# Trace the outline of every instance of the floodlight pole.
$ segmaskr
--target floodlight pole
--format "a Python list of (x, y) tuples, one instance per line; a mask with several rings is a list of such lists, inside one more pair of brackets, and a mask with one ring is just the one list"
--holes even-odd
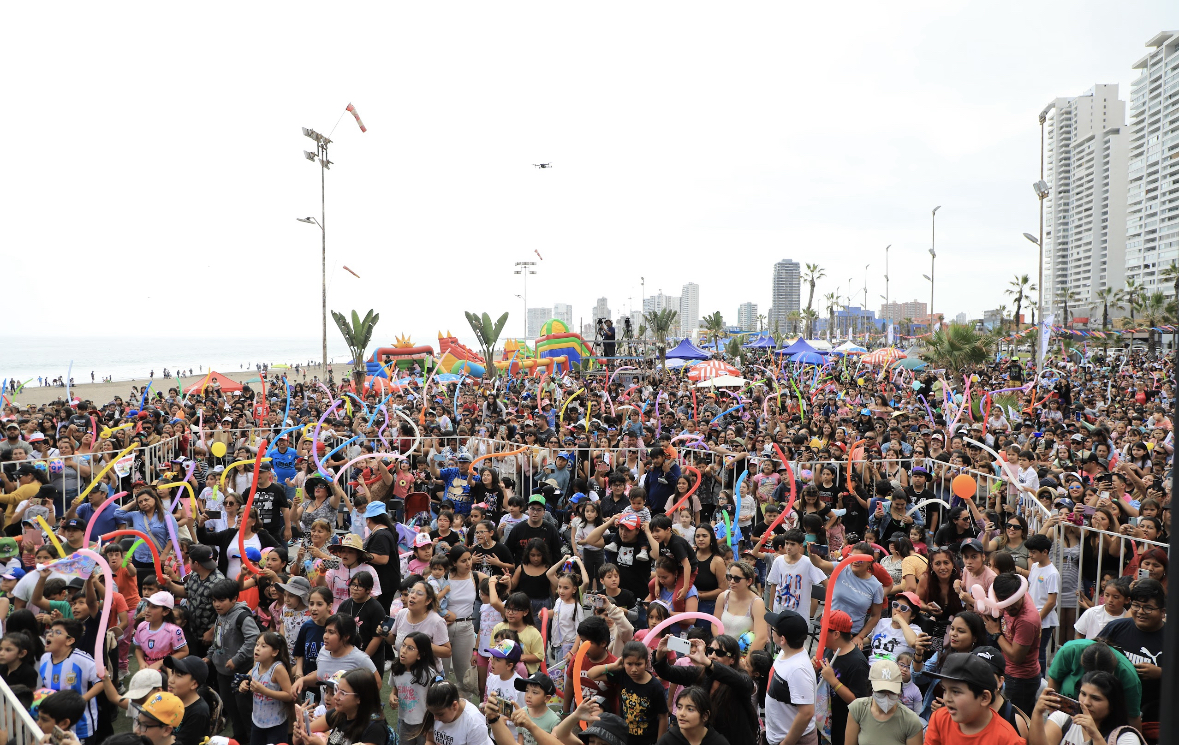
[(328, 146), (332, 140), (311, 129), (302, 128), (303, 135), (316, 142), (316, 152), (303, 151), (307, 160), (318, 161), (321, 167), (321, 217), (318, 224), (321, 229), (321, 280), (322, 328), (322, 372), (326, 379), (327, 372), (327, 327), (326, 320), (327, 316), (326, 295), (326, 220), (325, 197), (325, 171), (332, 165), (328, 157)]

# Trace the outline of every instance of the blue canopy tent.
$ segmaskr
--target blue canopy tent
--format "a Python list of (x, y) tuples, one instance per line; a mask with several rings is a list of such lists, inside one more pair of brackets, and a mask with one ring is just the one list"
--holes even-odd
[(769, 334), (760, 334), (751, 341), (751, 342), (744, 345), (744, 348), (751, 349), (773, 349), (777, 347), (777, 344)]
[(792, 363), (815, 364), (824, 364), (828, 361), (825, 356), (817, 352), (812, 351), (810, 352), (800, 352), (792, 355), (788, 358)]
[(795, 355), (801, 353), (808, 352), (818, 354), (817, 350), (815, 349), (804, 340), (800, 338), (789, 346), (783, 349), (776, 350), (773, 354), (784, 355)]
[(666, 355), (666, 359), (703, 360), (709, 359), (710, 355), (695, 345), (688, 339), (684, 339), (673, 349), (667, 351)]

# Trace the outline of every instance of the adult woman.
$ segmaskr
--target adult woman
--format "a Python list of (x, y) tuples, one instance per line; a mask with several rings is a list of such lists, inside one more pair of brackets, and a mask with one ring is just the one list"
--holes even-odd
[(1081, 559), (1081, 576), (1084, 586), (1084, 591), (1088, 596), (1093, 596), (1094, 587), (1098, 581), (1098, 564), (1101, 564), (1101, 574), (1121, 575), (1123, 554), (1121, 538), (1103, 534), (1096, 531), (1117, 532), (1116, 520), (1106, 507), (1097, 507), (1090, 519), (1090, 526), (1094, 529), (1085, 536)]
[[(1073, 639), (1074, 631), (1074, 623), (1077, 618), (1081, 529), (1079, 525), (1066, 518), (1073, 512), (1068, 508), (1069, 501), (1057, 499), (1053, 513), (1046, 521), (1039, 533), (1054, 538), (1050, 553), (1052, 562), (1058, 569), (1060, 576), (1060, 585), (1058, 599), (1060, 645)], [(1082, 508), (1077, 506), (1078, 516)]]
[(673, 712), (674, 720), (670, 728), (657, 741), (656, 745), (722, 745), (733, 742), (753, 742), (753, 739), (737, 740), (723, 736), (722, 722), (728, 724), (729, 716), (714, 716), (715, 711), (718, 715), (724, 710), (717, 707), (702, 688), (693, 686), (681, 690), (675, 697)]
[(338, 672), (358, 670), (362, 672), (379, 686), (383, 671), (378, 671), (372, 659), (366, 655), (361, 647), (361, 640), (354, 618), (345, 613), (331, 615), (327, 620), (323, 632), (323, 642), (317, 656), (317, 669), (297, 681), (301, 686), (299, 690), (295, 690), (296, 696), (304, 689), (309, 689), (317, 681), (321, 683), (330, 679)]
[(931, 638), (930, 653), (940, 652), (946, 630), (954, 615), (963, 610), (962, 602), (955, 588), (955, 582), (960, 581), (960, 573), (954, 553), (946, 548), (942, 547), (930, 552), (930, 570), (918, 584), (917, 595), (922, 604), (920, 608), (933, 619), (934, 625), (930, 634)]
[(845, 741), (846, 745), (858, 745), (862, 742), (866, 745), (922, 745), (923, 723), (910, 708), (900, 703), (900, 695), (904, 684), (901, 679), (899, 667), (892, 661), (882, 660), (874, 663), (869, 673), (872, 695), (854, 700), (848, 707)]
[[(988, 553), (994, 551), (1010, 554), (1019, 573), (1026, 577), (1028, 573), (1028, 552), (1024, 543), (1028, 535), (1028, 524), (1023, 516), (1016, 514), (1008, 514), (1004, 520), (1002, 533), (995, 539), (986, 541), (983, 546)], [(988, 532), (996, 526), (988, 525)]]
[[(850, 572), (845, 569), (836, 580), (830, 608), (848, 613), (852, 620), (853, 644), (860, 646), (875, 627), (882, 614), (884, 597), (883, 584), (873, 576), (872, 561), (854, 561), (849, 565)], [(873, 555), (872, 545), (866, 543), (858, 543), (851, 553)]]
[[(246, 495), (253, 481), (253, 473), (251, 464), (247, 462), (239, 465), (231, 470), (227, 478), (231, 492), (240, 495)], [(234, 451), (234, 461), (250, 461), (250, 450), (245, 446), (239, 446)]]
[[(676, 481), (674, 494), (668, 499), (667, 506), (669, 507), (682, 501), (687, 494), (692, 490), (693, 477), (689, 475), (681, 475)], [(683, 505), (681, 508), (687, 508), (693, 516), (693, 520), (694, 524), (700, 524), (700, 517), (701, 505), (697, 496), (694, 493)]]
[[(175, 519), (167, 513), (159, 494), (151, 487), (143, 487), (135, 497), (136, 509), (130, 510), (115, 509), (115, 519), (117, 523), (126, 524), (152, 538), (161, 554), (169, 544), (170, 524), (172, 532), (178, 528)], [(136, 569), (138, 589), (142, 592), (143, 581), (148, 575), (155, 576), (155, 568), (152, 551), (145, 545), (140, 545), (132, 555), (132, 562)]]
[(364, 550), (370, 554), (369, 563), (374, 569), (376, 576), (382, 587), (388, 589), (377, 597), (384, 611), (388, 613), (395, 596), (394, 588), (399, 587), (401, 582), (400, 565), (398, 550), (398, 537), (393, 528), (393, 523), (388, 515), (385, 502), (370, 502), (366, 507), (364, 515), (368, 536), (364, 543)]
[(430, 637), (434, 654), (440, 661), (451, 657), (453, 653), (445, 619), (439, 614), (439, 605), (432, 587), (424, 581), (419, 581), (408, 590), (405, 599), (405, 607), (397, 612), (393, 626), (386, 639), (396, 649), (400, 649), (405, 636), (413, 632), (421, 632)]
[[(694, 535), (694, 544), (697, 560), (697, 575), (695, 584), (699, 597), (697, 608), (698, 612), (714, 615), (718, 596), (722, 593), (722, 579), (726, 570), (724, 559), (721, 555), (715, 533), (707, 527), (702, 526), (696, 528)], [(695, 625), (701, 626), (706, 622), (702, 620)]]
[[(218, 532), (210, 532), (204, 528), (206, 517), (202, 514), (198, 518), (197, 536), (200, 543), (218, 547), (218, 568), (228, 578), (237, 580), (241, 567), (241, 554), (239, 549), (238, 536), (243, 530), (237, 527), (231, 527)], [(277, 548), (283, 545), (264, 529), (257, 508), (252, 508), (244, 532), (244, 544), (246, 549), (255, 548), (260, 552), (263, 548)]]
[(381, 710), (379, 682), (375, 682), (373, 677), (362, 670), (351, 670), (343, 675), (335, 684), (335, 707), (311, 723), (313, 734), (306, 731), (301, 708), (295, 717), (294, 732), (296, 745), (386, 745), (389, 739), (386, 721)]
[(699, 639), (692, 640), (689, 655), (692, 664), (686, 667), (670, 665), (667, 660), (667, 636), (662, 637), (654, 654), (653, 667), (656, 675), (662, 680), (675, 685), (696, 686), (714, 711), (725, 712), (725, 716), (716, 719), (715, 729), (731, 743), (752, 743), (756, 741), (758, 729), (758, 716), (751, 699), (755, 686), (753, 679), (740, 667), (741, 651), (736, 637), (723, 633), (706, 642)]
[[(751, 589), (756, 577), (756, 573), (752, 565), (746, 561), (738, 561), (730, 564), (726, 573), (728, 589), (720, 593), (716, 600), (714, 615), (723, 623), (725, 633), (737, 639), (747, 631), (753, 630), (754, 640), (747, 650), (764, 649), (768, 638), (768, 625), (765, 620), (765, 606), (762, 598)], [(720, 634), (720, 629), (713, 624), (713, 634)]]
[(1158, 547), (1154, 547), (1139, 556), (1139, 569), (1148, 571), (1150, 578), (1162, 583), (1164, 589), (1167, 589), (1167, 576), (1169, 565), (1169, 560), (1166, 551)]
[[(449, 581), (450, 585), (448, 609), (444, 619), (449, 626), (449, 637), (453, 652), (452, 656), (443, 660), (443, 665), (447, 675), (453, 671), (461, 689), (476, 645), (476, 636), (473, 621), (475, 603), (478, 598), (478, 586), (487, 575), (472, 571), (473, 555), (468, 547), (461, 545), (448, 551), (447, 558), (450, 563)], [(473, 695), (480, 693), (477, 688), (466, 692)]]
[(304, 485), (304, 498), (295, 508), (294, 521), (299, 524), (304, 534), (309, 533), (314, 523), (318, 520), (325, 520), (332, 524), (336, 517), (340, 501), (344, 494), (343, 490), (334, 483), (330, 483), (322, 477), (316, 476), (307, 479)]
[(75, 454), (74, 441), (68, 437), (61, 437), (59, 444), (59, 456), (63, 461), (63, 469), (59, 472), (50, 474), (50, 484), (62, 495), (64, 500), (63, 504), (68, 505), (80, 492), (80, 486), (89, 482), (91, 474), (91, 467), (88, 456), (85, 463)]
[(1078, 697), (1083, 711), (1070, 715), (1059, 709), (1064, 703), (1053, 690), (1047, 689), (1040, 695), (1032, 714), (1027, 745), (1080, 745), (1090, 743), (1106, 743), (1113, 731), (1125, 728), (1112, 742), (1116, 745), (1137, 745), (1141, 742), (1139, 734), (1129, 728), (1129, 717), (1122, 685), (1116, 676), (1104, 671), (1091, 671), (1083, 676)]
[(889, 555), (881, 561), (881, 565), (889, 572), (893, 579), (894, 588), (899, 591), (906, 591), (915, 592), (918, 587), (920, 580), (927, 572), (928, 564), (925, 558), (914, 552), (913, 545), (908, 537), (894, 533), (888, 543)]
[(514, 570), (511, 581), (511, 590), (525, 593), (530, 600), (534, 617), (539, 618), (541, 610), (553, 608), (553, 594), (557, 587), (557, 580), (554, 574), (549, 572), (551, 560), (546, 542), (538, 537), (528, 540), (523, 553), (523, 563)]
[[(946, 646), (942, 647), (936, 658), (930, 657), (926, 669), (935, 672), (939, 672), (948, 655), (954, 653), (969, 653), (978, 647), (987, 645), (988, 637), (982, 617), (972, 611), (962, 611), (954, 616), (945, 639)], [(924, 706), (921, 715), (926, 721), (933, 711), (944, 705), (941, 699), (942, 682), (935, 681), (927, 690), (924, 699)]]
[(489, 467), (485, 467), (479, 470), (479, 480), (471, 488), (472, 504), (484, 503), (488, 505), (488, 513), (498, 513), (505, 501), (503, 497), (503, 489), (496, 471)]

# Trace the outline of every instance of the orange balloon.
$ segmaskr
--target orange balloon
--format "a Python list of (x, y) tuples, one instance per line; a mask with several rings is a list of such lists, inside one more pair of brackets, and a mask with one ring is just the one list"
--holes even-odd
[(961, 474), (952, 479), (952, 490), (955, 495), (964, 499), (970, 499), (975, 496), (977, 488), (977, 483), (974, 477), (966, 474)]

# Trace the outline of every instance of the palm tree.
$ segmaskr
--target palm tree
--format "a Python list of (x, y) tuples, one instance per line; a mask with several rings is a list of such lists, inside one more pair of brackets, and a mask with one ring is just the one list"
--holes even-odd
[[(1123, 298), (1123, 290), (1107, 287), (1103, 289), (1095, 292), (1095, 296), (1102, 306), (1102, 331), (1108, 331), (1109, 327), (1109, 312), (1111, 308), (1116, 311), (1124, 309)], [(1108, 340), (1102, 345), (1108, 348)]]
[(1076, 291), (1068, 289), (1063, 289), (1058, 291), (1057, 296), (1058, 301), (1062, 303), (1063, 307), (1063, 320), (1062, 325), (1067, 328), (1070, 324), (1070, 315), (1069, 306), (1070, 300), (1075, 305), (1079, 300), (1079, 296)]
[(936, 367), (942, 367), (958, 376), (972, 366), (985, 363), (989, 358), (996, 342), (996, 336), (980, 334), (967, 324), (942, 324), (940, 329), (932, 334), (926, 342), (927, 351), (922, 355)]
[(1135, 317), (1135, 311), (1138, 307), (1141, 296), (1145, 293), (1143, 286), (1130, 277), (1125, 280), (1125, 286), (1123, 290), (1123, 294), (1127, 302), (1129, 311), (1129, 317), (1132, 322)]
[(823, 298), (826, 305), (828, 316), (828, 338), (830, 338), (835, 326), (835, 309), (840, 303), (840, 297), (838, 292), (831, 292), (826, 294)]
[(741, 338), (734, 336), (728, 342), (725, 346), (725, 352), (735, 363), (739, 364), (742, 351)]
[(819, 318), (819, 314), (815, 311), (809, 308), (801, 310), (801, 316), (804, 323), (804, 329), (808, 331), (813, 330), (813, 322)]
[(675, 325), (678, 311), (666, 308), (662, 310), (644, 313), (644, 321), (649, 327), (654, 336), (657, 351), (662, 368), (666, 371), (666, 351), (668, 334)]
[[(816, 282), (825, 277), (825, 271), (817, 264), (809, 264), (805, 264), (806, 270), (801, 280), (808, 285), (808, 300), (806, 306), (807, 310), (811, 310)], [(810, 338), (812, 334), (812, 329), (808, 327), (806, 331), (807, 338)]]
[(1004, 324), (1007, 314), (1007, 308), (1005, 304), (1000, 306), (996, 309), (999, 316), (998, 330), (1000, 335), (1002, 335), (1004, 328)]
[(1004, 294), (1016, 296), (1014, 314), (1016, 330), (1020, 330), (1020, 319), (1023, 302), (1027, 294), (1036, 290), (1035, 286), (1031, 281), (1027, 274), (1015, 275), (1015, 279), (1009, 283), (1009, 287)]
[(798, 328), (798, 325), (802, 318), (800, 311), (792, 311), (787, 314), (786, 320), (788, 321), (789, 333), (793, 335), (801, 333)]
[(1141, 322), (1148, 327), (1148, 354), (1153, 355), (1156, 343), (1154, 327), (1165, 324), (1175, 315), (1176, 305), (1175, 301), (1168, 301), (1165, 295), (1160, 290), (1144, 297), (1139, 307), (1142, 311)]
[(354, 390), (359, 391), (364, 384), (367, 372), (364, 353), (369, 342), (374, 328), (379, 319), (379, 314), (375, 314), (371, 308), (362, 320), (354, 309), (351, 313), (351, 322), (342, 314), (332, 310), (332, 315), (341, 333), (352, 356)]
[(712, 340), (715, 345), (723, 331), (724, 333), (725, 324), (720, 310), (713, 313), (714, 314), (707, 315), (702, 319), (706, 330), (712, 335)]
[(766, 315), (760, 314), (756, 316), (757, 326), (757, 331), (760, 333), (765, 327)]
[(903, 334), (907, 336), (912, 336), (912, 326), (914, 322), (911, 317), (907, 317), (902, 320), (901, 326), (903, 330)]
[(464, 313), (478, 341), (483, 352), (484, 362), (484, 378), (496, 377), (499, 369), (495, 366), (493, 357), (496, 344), (510, 314), (506, 312), (493, 324), (490, 317), (485, 311), (481, 316), (469, 312)]

